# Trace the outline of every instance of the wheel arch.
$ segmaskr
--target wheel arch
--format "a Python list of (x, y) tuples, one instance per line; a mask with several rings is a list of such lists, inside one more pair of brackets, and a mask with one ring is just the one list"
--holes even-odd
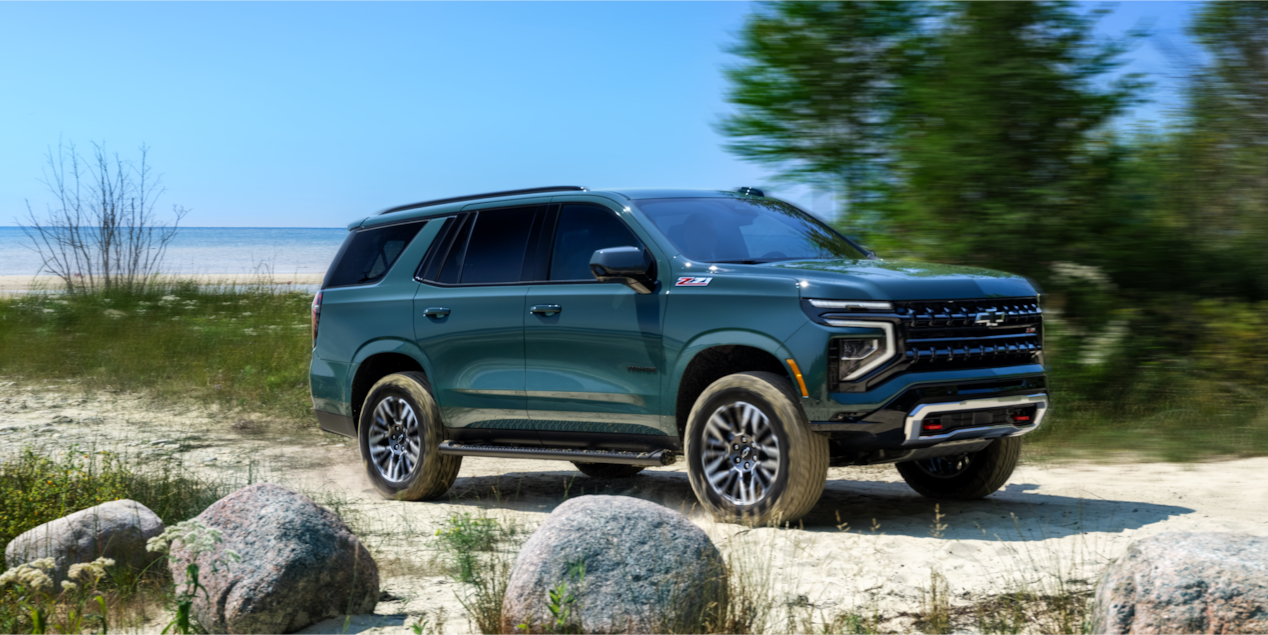
[(749, 371), (763, 371), (775, 373), (796, 381), (786, 361), (793, 356), (780, 342), (760, 333), (748, 331), (724, 331), (704, 334), (694, 340), (685, 347), (679, 357), (672, 377), (674, 382), (665, 393), (674, 396), (674, 418), (680, 439), (685, 431), (688, 416), (696, 400), (709, 384), (727, 375)]
[(420, 372), (429, 377), (428, 369), (430, 365), (426, 357), (415, 343), (399, 339), (380, 339), (366, 343), (354, 356), (352, 364), (353, 369), (349, 393), (350, 409), (354, 427), (359, 426), (360, 412), (364, 401), (371, 387), (381, 378), (394, 373), (403, 372)]

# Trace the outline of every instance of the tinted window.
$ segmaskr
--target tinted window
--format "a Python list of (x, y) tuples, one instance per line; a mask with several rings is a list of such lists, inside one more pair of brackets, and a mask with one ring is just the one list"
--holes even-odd
[(556, 229), (549, 275), (549, 280), (595, 280), (589, 268), (589, 263), (595, 251), (606, 248), (626, 246), (642, 247), (642, 243), (633, 234), (613, 213), (601, 207), (586, 205), (564, 205), (560, 211)]
[(459, 229), (440, 271), (437, 281), (448, 284), (457, 284), (461, 272), (462, 262), (469, 240), (472, 219), (468, 217), (462, 220), (462, 225)]
[(502, 210), (486, 210), (478, 213), (467, 247), (460, 276), (460, 283), (469, 284), (519, 282), (526, 248), (528, 243), (535, 208), (518, 208)]
[(425, 223), (413, 223), (401, 225), (356, 231), (346, 240), (335, 265), (327, 275), (324, 287), (332, 287), (374, 283), (382, 279)]
[(831, 228), (809, 215), (788, 204), (770, 199), (699, 198), (695, 199), (659, 199), (636, 201), (637, 205), (656, 225), (683, 255), (694, 260), (709, 262), (768, 262), (780, 260), (862, 258), (867, 256)]

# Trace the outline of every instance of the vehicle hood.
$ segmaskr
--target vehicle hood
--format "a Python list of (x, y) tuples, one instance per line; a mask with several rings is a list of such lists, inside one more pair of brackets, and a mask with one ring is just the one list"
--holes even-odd
[(844, 259), (827, 261), (821, 260), (788, 261), (771, 263), (767, 266), (799, 276), (802, 297), (829, 299), (923, 300), (1034, 296), (1038, 292), (1026, 278), (1012, 274), (972, 267), (899, 260)]

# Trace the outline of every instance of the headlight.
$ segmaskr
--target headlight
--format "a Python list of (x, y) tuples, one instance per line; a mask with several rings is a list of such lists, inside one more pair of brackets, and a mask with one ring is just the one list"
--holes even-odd
[(883, 336), (874, 335), (844, 336), (833, 339), (838, 362), (837, 381), (851, 381), (863, 376), (892, 358), (896, 352), (893, 325), (887, 322), (860, 321), (828, 319), (824, 321), (830, 326), (863, 328), (883, 331)]

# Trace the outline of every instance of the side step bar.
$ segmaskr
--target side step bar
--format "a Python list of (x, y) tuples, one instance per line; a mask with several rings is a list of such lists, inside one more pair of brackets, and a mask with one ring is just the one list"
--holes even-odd
[(577, 462), (656, 466), (666, 466), (675, 462), (676, 454), (672, 451), (662, 449), (649, 452), (608, 451), (602, 450), (557, 449), (525, 446), (473, 444), (465, 444), (446, 441), (439, 444), (439, 453), (443, 455), (474, 456), (479, 457), (577, 461)]

